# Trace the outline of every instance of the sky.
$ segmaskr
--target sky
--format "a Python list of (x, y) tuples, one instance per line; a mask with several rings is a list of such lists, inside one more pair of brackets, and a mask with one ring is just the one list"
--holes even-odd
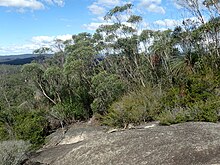
[(0, 29), (0, 55), (12, 55), (30, 53), (43, 46), (51, 45), (55, 39), (61, 39), (63, 40), (70, 39), (73, 34), (77, 34), (81, 32), (86, 32), (93, 33), (98, 26), (104, 23), (103, 17), (109, 9), (111, 9), (117, 5), (122, 5), (128, 3), (132, 3), (134, 6), (133, 11), (134, 13), (143, 17), (143, 28), (150, 29), (161, 29), (172, 28), (180, 23), (183, 17), (188, 17), (181, 7), (176, 4), (174, 0), (132, 0), (128, 1), (122, 0), (0, 0), (0, 20), (1, 24)]

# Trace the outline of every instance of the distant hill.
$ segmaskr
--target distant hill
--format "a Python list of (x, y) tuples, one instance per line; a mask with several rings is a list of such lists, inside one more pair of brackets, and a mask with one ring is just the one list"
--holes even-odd
[(29, 63), (30, 63), (34, 60), (42, 60), (44, 59), (52, 56), (52, 54), (34, 55), (36, 54), (23, 54), (21, 55), (14, 55), (0, 56), (0, 64), (13, 65), (23, 65)]

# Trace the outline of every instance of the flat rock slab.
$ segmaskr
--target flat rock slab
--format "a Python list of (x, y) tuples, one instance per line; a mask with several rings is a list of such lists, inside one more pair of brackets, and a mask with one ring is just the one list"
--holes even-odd
[[(67, 138), (71, 139), (65, 144), (65, 138), (61, 140), (61, 143), (55, 146), (51, 146), (40, 151), (39, 151), (30, 158), (30, 162), (38, 162), (43, 164), (56, 165), (163, 165), (161, 164), (167, 165), (220, 165), (220, 123), (215, 123), (190, 122), (169, 126), (160, 126), (156, 125), (152, 126), (145, 126), (134, 129), (122, 131), (117, 131), (110, 133), (106, 133), (106, 131), (100, 128), (86, 127), (74, 129), (67, 130)], [(80, 140), (80, 134), (82, 137)]]

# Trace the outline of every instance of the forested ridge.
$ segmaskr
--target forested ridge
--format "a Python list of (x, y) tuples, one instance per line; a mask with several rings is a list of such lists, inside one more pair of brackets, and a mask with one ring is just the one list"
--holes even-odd
[[(220, 13), (219, 1), (203, 1), (209, 14), (209, 19), (205, 22), (205, 17), (198, 5), (198, 1), (192, 0), (182, 0), (181, 5), (191, 12), (196, 19), (184, 19), (181, 25), (171, 29), (160, 31), (140, 28), (142, 20), (140, 16), (132, 15), (132, 4), (127, 4), (123, 6), (117, 6), (108, 12), (104, 19), (110, 23), (100, 26), (94, 34), (82, 33), (72, 36), (72, 40), (65, 41), (57, 40), (54, 46), (60, 50), (54, 53), (53, 57), (33, 62), (22, 66), (1, 65), (0, 74), (0, 140), (7, 140), (19, 139), (30, 142), (33, 148), (43, 144), (46, 136), (56, 129), (80, 121), (87, 121), (93, 117), (101, 124), (117, 127), (125, 128), (131, 123), (135, 125), (145, 122), (159, 120), (161, 124), (167, 125), (190, 121), (200, 121), (215, 122), (219, 121), (220, 105), (220, 51), (219, 47)], [(42, 48), (34, 52), (38, 54), (52, 53), (50, 48)], [(122, 20), (123, 15), (127, 15), (127, 20)]]

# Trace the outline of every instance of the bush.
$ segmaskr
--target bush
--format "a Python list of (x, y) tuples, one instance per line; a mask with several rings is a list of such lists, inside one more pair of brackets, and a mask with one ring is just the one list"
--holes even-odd
[(12, 107), (7, 109), (0, 112), (0, 140), (2, 140), (21, 139), (26, 141), (30, 141), (31, 144), (33, 144), (33, 147), (36, 147), (43, 143), (44, 143), (44, 139), (46, 135), (46, 131), (47, 123), (45, 116), (46, 116), (45, 113), (39, 110), (35, 110), (21, 109), (14, 107)]
[(176, 107), (169, 110), (165, 110), (159, 115), (157, 119), (160, 121), (160, 124), (165, 125), (175, 124), (183, 122), (192, 121), (212, 122), (217, 122), (219, 117), (218, 116), (220, 104), (217, 97), (211, 97), (213, 98), (209, 98), (209, 100), (203, 101), (202, 100), (192, 104), (191, 105), (190, 107)]
[(84, 108), (82, 103), (78, 102), (74, 102), (76, 103), (68, 103), (58, 104), (54, 106), (53, 107), (51, 112), (50, 113), (62, 122), (69, 124), (77, 120), (83, 119), (87, 117), (88, 116), (87, 112)]
[(178, 108), (180, 109), (178, 110), (168, 110), (161, 112), (159, 116), (157, 118), (160, 122), (161, 125), (168, 125), (175, 124), (183, 122), (185, 122), (193, 120), (190, 115), (190, 111), (187, 109)]
[(214, 81), (201, 77), (192, 76), (187, 78), (185, 85), (184, 83), (179, 86), (174, 87), (167, 92), (165, 96), (161, 100), (161, 107), (160, 109), (161, 113), (158, 118), (161, 124), (167, 125), (174, 124), (182, 122), (191, 121), (199, 121), (214, 122), (218, 121), (218, 114), (220, 105), (219, 98), (219, 94), (217, 93), (217, 89), (218, 83)]
[(214, 98), (205, 102), (201, 101), (193, 105), (195, 106), (191, 107), (191, 115), (194, 120), (194, 121), (198, 121), (213, 122), (217, 122), (218, 120), (218, 110), (220, 106), (219, 99), (215, 98)]
[(123, 95), (125, 91), (125, 85), (118, 75), (108, 73), (104, 71), (96, 75), (92, 78), (92, 88), (90, 93), (91, 93), (94, 98), (94, 100), (90, 107), (92, 108), (94, 115), (95, 113), (104, 114), (109, 107), (112, 103)]
[(14, 130), (17, 139), (21, 139), (26, 141), (30, 141), (31, 144), (33, 144), (33, 147), (37, 147), (40, 145), (44, 143), (45, 138), (46, 134), (45, 130), (47, 126), (47, 122), (45, 116), (43, 112), (27, 111), (23, 111), (21, 110), (19, 114), (16, 117), (16, 119), (14, 125)]
[(25, 154), (28, 150), (30, 146), (30, 144), (21, 140), (17, 141), (6, 141), (0, 142), (0, 161), (2, 165), (18, 165), (26, 158)]
[(108, 111), (107, 115), (103, 117), (103, 124), (120, 127), (125, 127), (130, 123), (136, 124), (140, 124), (142, 122), (151, 121), (155, 119), (159, 113), (158, 109), (159, 105), (159, 101), (162, 95), (162, 93), (157, 89), (159, 88), (146, 87), (148, 88), (143, 88), (139, 90), (130, 93), (124, 96), (118, 101), (112, 104)]

